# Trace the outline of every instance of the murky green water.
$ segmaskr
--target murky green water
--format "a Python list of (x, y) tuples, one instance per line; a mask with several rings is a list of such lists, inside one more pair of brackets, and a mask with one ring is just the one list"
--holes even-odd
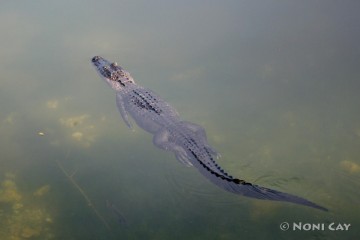
[[(360, 60), (359, 1), (336, 2), (322, 1), (299, 3), (272, 1), (100, 1), (3, 1), (0, 5), (0, 153), (0, 239), (264, 239), (357, 239), (360, 234), (359, 224), (360, 150), (359, 66)], [(117, 62), (130, 71), (138, 83), (154, 90), (175, 107), (184, 119), (200, 124), (206, 128), (210, 142), (223, 156), (218, 162), (233, 175), (254, 183), (301, 196), (329, 208), (329, 213), (293, 204), (254, 200), (230, 194), (211, 184), (194, 169), (184, 167), (170, 154), (155, 148), (150, 135), (138, 128), (133, 132), (126, 128), (116, 108), (114, 94), (100, 79), (89, 62), (95, 54)], [(116, 215), (107, 206), (107, 201), (112, 202), (126, 219), (126, 224), (119, 223)], [(349, 230), (332, 231), (329, 226), (336, 228), (339, 224), (351, 224)], [(282, 232), (279, 225), (288, 221), (290, 229)], [(309, 229), (313, 224), (324, 224), (324, 230)], [(300, 222), (303, 228), (293, 230)]]

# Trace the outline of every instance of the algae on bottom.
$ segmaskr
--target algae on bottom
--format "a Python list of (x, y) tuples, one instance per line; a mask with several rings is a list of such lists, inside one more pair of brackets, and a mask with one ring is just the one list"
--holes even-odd
[[(4, 180), (1, 182), (0, 193), (0, 240), (12, 240), (35, 239), (43, 239), (45, 240), (54, 239), (54, 235), (51, 231), (51, 227), (52, 219), (47, 212), (46, 209), (39, 204), (29, 204), (28, 200), (38, 199), (49, 191), (50, 187), (48, 184), (35, 191), (33, 195), (26, 196), (20, 192), (17, 187), (14, 174), (7, 173)], [(35, 195), (38, 198), (34, 198)]]

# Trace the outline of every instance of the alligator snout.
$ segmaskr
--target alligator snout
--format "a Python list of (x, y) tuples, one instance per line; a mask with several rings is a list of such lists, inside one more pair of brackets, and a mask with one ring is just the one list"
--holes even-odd
[(95, 56), (92, 58), (92, 62), (96, 62), (101, 58), (99, 56)]

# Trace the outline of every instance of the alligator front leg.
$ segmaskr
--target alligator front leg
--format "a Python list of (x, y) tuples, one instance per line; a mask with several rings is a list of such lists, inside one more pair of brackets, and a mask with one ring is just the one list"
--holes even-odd
[(175, 155), (179, 162), (189, 167), (194, 165), (189, 161), (189, 158), (185, 150), (180, 146), (170, 141), (170, 133), (168, 130), (164, 129), (160, 129), (153, 137), (153, 141), (154, 145), (164, 150), (174, 152)]
[(116, 95), (116, 103), (119, 111), (126, 125), (131, 129), (133, 129), (132, 125), (129, 119), (127, 111), (126, 111), (122, 97), (118, 92)]

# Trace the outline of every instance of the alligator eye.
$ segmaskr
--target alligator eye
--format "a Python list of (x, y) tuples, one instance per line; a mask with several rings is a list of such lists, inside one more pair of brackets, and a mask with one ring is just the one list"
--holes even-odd
[(113, 62), (111, 65), (111, 66), (116, 67), (117, 66), (117, 62)]
[(98, 56), (96, 56), (92, 58), (92, 62), (94, 62), (98, 61), (100, 57)]

